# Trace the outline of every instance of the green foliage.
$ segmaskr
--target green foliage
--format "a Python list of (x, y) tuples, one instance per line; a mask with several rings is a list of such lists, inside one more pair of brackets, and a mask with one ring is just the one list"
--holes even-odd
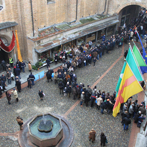
[(38, 69), (39, 67), (39, 63), (38, 61), (35, 65)]
[(41, 62), (37, 62), (35, 65), (37, 69), (44, 64)]
[(53, 59), (54, 58), (48, 57), (51, 62)]
[(68, 52), (66, 53), (69, 54), (70, 54), (71, 51), (70, 51)]
[(39, 62), (39, 67), (43, 65), (43, 63), (41, 62)]
[(46, 58), (44, 58), (43, 57), (42, 62), (46, 61)]
[(34, 65), (32, 65), (32, 68), (35, 70), (39, 69)]
[(80, 21), (82, 24), (85, 23), (90, 22), (96, 20), (93, 18), (89, 18), (85, 19), (81, 19)]

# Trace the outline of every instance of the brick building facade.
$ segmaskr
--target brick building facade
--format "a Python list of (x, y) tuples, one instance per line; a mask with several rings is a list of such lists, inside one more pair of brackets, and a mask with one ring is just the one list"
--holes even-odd
[[(110, 0), (75, 0), (12, 0), (0, 0), (0, 24), (8, 22), (14, 22), (19, 25), (0, 27), (0, 37), (6, 39), (8, 44), (10, 44), (12, 35), (12, 31), (16, 30), (18, 31), (18, 35), (22, 56), (24, 60), (30, 60), (34, 64), (39, 59), (38, 55), (45, 51), (51, 50), (56, 48), (65, 48), (61, 45), (68, 43), (69, 41), (73, 42), (77, 44), (78, 40), (78, 36), (82, 39), (84, 36), (84, 41), (89, 41), (87, 40), (88, 34), (90, 37), (94, 36), (97, 40), (99, 33), (99, 31), (103, 29), (103, 30), (110, 26), (109, 30), (114, 29), (116, 24), (120, 21), (119, 17), (117, 16), (124, 7), (131, 5), (136, 5), (147, 8), (147, 0), (126, 0), (122, 1)], [(17, 58), (17, 49), (16, 47), (10, 55), (16, 60)], [(54, 52), (52, 51), (49, 53), (50, 57)], [(96, 14), (102, 14), (105, 16), (101, 18), (101, 15)], [(107, 26), (104, 23), (108, 24), (108, 22), (111, 24)], [(87, 28), (91, 28), (87, 31), (86, 33)], [(96, 28), (96, 24), (97, 25), (99, 29)], [(86, 20), (86, 23), (82, 22)], [(82, 28), (79, 31), (78, 28)], [(104, 15), (105, 14), (110, 14), (108, 15)]]

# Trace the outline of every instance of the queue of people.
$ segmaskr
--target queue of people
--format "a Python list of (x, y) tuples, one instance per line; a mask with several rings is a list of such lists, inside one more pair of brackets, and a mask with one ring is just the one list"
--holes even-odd
[[(114, 35), (110, 37), (110, 38), (106, 40), (105, 36), (102, 36), (102, 42), (98, 45), (93, 44), (91, 40), (85, 44), (80, 45), (82, 46), (72, 48), (70, 54), (69, 52), (68, 56), (66, 52), (61, 52), (59, 56), (56, 53), (54, 59), (56, 65), (59, 62), (63, 62), (63, 65), (59, 68), (57, 72), (54, 72), (50, 67), (50, 61), (48, 58), (46, 61), (48, 70), (46, 74), (47, 82), (52, 82), (54, 77), (54, 83), (58, 85), (60, 95), (61, 94), (66, 95), (70, 98), (72, 94), (73, 100), (78, 99), (80, 100), (80, 105), (82, 108), (85, 104), (86, 108), (90, 105), (92, 107), (96, 106), (98, 110), (100, 110), (101, 114), (105, 114), (104, 113), (106, 109), (107, 114), (111, 114), (113, 109), (114, 103), (115, 105), (116, 91), (112, 95), (108, 92), (98, 90), (96, 86), (92, 89), (89, 85), (85, 86), (85, 84), (81, 83), (77, 84), (77, 77), (74, 71), (78, 68), (80, 69), (89, 65), (93, 63), (94, 67), (96, 63), (105, 53), (109, 54), (111, 50), (113, 50), (117, 45), (117, 48), (121, 47), (125, 42), (126, 44), (130, 41), (135, 37), (137, 42), (138, 40), (137, 32), (143, 35), (143, 30), (142, 25), (137, 22), (138, 26), (134, 25), (127, 29), (126, 29), (125, 25), (120, 34)], [(121, 105), (121, 111), (120, 111), (122, 118), (122, 123), (124, 131), (128, 129), (130, 122), (132, 117), (139, 128), (142, 122), (145, 118), (146, 112), (145, 107), (145, 103), (143, 102), (139, 105), (137, 101), (134, 101), (130, 98), (126, 103)], [(5, 91), (6, 81), (8, 81), (8, 84), (11, 84), (11, 80), (15, 80), (17, 89), (16, 91), (15, 87), (12, 92), (17, 102), (19, 101), (18, 96), (17, 90), (21, 92), (21, 81), (20, 83), (21, 76), (21, 72), (25, 72), (25, 68), (26, 66), (24, 62), (20, 62), (19, 59), (13, 66), (13, 60), (11, 57), (9, 60), (10, 66), (11, 67), (7, 68), (3, 60), (3, 69), (6, 70), (6, 75), (3, 74), (0, 79), (0, 86), (1, 84), (0, 93), (1, 96), (2, 90)], [(29, 77), (27, 79), (28, 83), (28, 87), (31, 88), (34, 84), (35, 77), (32, 73), (32, 67), (29, 61), (28, 65), (30, 73)], [(96, 133), (94, 129), (89, 132), (89, 141), (94, 142)], [(100, 136), (101, 145), (105, 146), (107, 139), (103, 131)], [(23, 127), (23, 120), (18, 116), (17, 120), (21, 130)], [(9, 104), (11, 104), (11, 94), (6, 91), (6, 96)], [(45, 95), (41, 89), (38, 93), (41, 101), (42, 101)], [(69, 62), (67, 60), (69, 56)], [(13, 73), (12, 69), (13, 67)]]

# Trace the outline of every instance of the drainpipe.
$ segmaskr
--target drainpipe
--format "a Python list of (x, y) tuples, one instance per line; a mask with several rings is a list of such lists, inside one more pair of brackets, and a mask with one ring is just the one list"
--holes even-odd
[(105, 2), (104, 11), (100, 14), (104, 14), (106, 10), (107, 0), (105, 0)]
[(77, 20), (78, 12), (78, 0), (76, 0), (76, 18), (75, 22)]
[(34, 31), (34, 24), (33, 13), (33, 9), (32, 0), (30, 0), (31, 8), (31, 13), (32, 21), (32, 25), (33, 37), (35, 36)]
[(73, 21), (67, 23), (70, 24), (77, 21), (78, 11), (78, 0), (76, 0), (76, 19)]

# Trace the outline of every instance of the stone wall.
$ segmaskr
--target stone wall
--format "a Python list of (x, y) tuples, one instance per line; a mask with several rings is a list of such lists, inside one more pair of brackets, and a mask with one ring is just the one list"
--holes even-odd
[[(34, 31), (35, 36), (39, 35), (38, 34), (38, 29), (39, 29), (56, 24), (64, 22), (71, 22), (75, 20), (76, 20), (76, 4), (78, 1), (77, 12), (77, 20), (78, 22), (80, 18), (90, 16), (88, 15), (100, 14), (104, 11), (105, 1), (105, 0), (52, 0), (53, 2), (47, 4), (47, 0), (32, 0), (33, 11)], [(32, 44), (31, 47), (29, 42), (28, 44), (28, 40), (27, 37), (33, 37), (33, 29), (31, 11), (31, 5), (30, 0), (0, 0), (3, 2), (4, 8), (4, 9), (0, 11), (0, 22), (14, 21), (18, 23), (18, 26), (15, 27), (14, 30), (17, 29), (20, 46), (23, 59), (25, 60), (30, 59), (33, 55), (31, 49), (32, 51)], [(118, 13), (125, 7), (129, 5), (139, 5), (143, 7), (147, 8), (147, 0), (125, 0), (121, 1), (111, 0), (106, 0), (107, 3), (106, 12), (105, 10), (104, 14), (113, 14)]]

